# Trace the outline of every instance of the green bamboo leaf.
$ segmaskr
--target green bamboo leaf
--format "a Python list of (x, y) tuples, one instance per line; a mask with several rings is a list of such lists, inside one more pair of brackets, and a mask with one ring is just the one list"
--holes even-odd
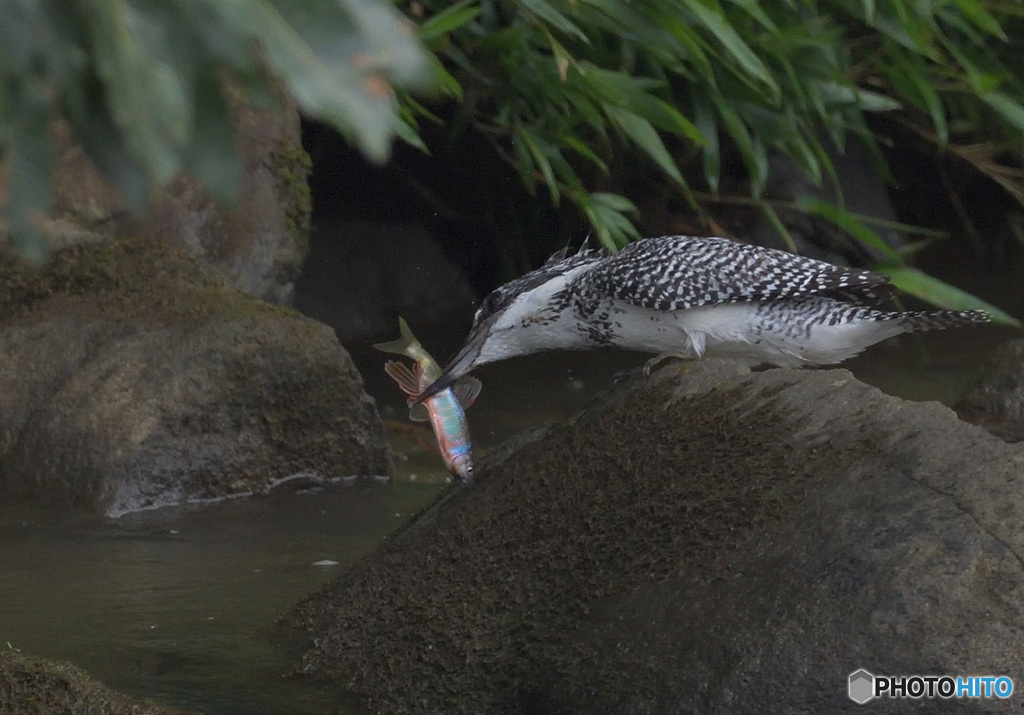
[(736, 144), (744, 163), (750, 172), (756, 170), (758, 163), (757, 153), (749, 129), (734, 107), (725, 101), (718, 95), (712, 95), (711, 99), (715, 106), (718, 115), (725, 127), (726, 131)]
[(856, 216), (817, 197), (809, 194), (800, 197), (797, 201), (797, 207), (806, 213), (819, 216), (831, 222), (841, 229), (849, 233), (864, 245), (874, 250), (895, 263), (902, 262), (900, 254), (896, 251), (875, 232)]
[[(605, 89), (608, 100), (647, 120), (658, 129), (678, 135), (701, 147), (707, 141), (698, 128), (684, 115), (668, 103), (644, 90), (636, 77), (631, 77), (622, 73), (591, 69), (587, 72), (590, 79)], [(662, 83), (652, 79), (650, 86), (655, 87)]]
[(1006, 34), (996, 19), (989, 13), (987, 9), (975, 0), (953, 0), (957, 9), (975, 25), (990, 34), (1004, 41), (1008, 39)]
[(616, 107), (606, 107), (606, 112), (612, 122), (635, 144), (642, 150), (678, 184), (682, 186), (686, 183), (674, 161), (653, 126), (645, 119), (629, 111)]
[(862, 8), (866, 22), (870, 25), (874, 23), (875, 13), (876, 9), (874, 0), (862, 0)]
[(891, 83), (902, 90), (918, 107), (927, 110), (941, 144), (946, 144), (948, 140), (948, 127), (945, 110), (941, 99), (935, 89), (924, 65), (919, 58), (902, 55), (890, 58), (888, 77)]
[(614, 211), (625, 214), (630, 213), (634, 214), (638, 212), (637, 206), (627, 198), (619, 194), (600, 192), (594, 192), (589, 195), (593, 201), (606, 207)]
[(552, 204), (557, 207), (559, 203), (559, 189), (548, 153), (554, 150), (552, 146), (525, 127), (521, 126), (516, 128), (516, 139), (525, 146), (533, 160), (533, 164), (539, 169), (548, 188)]
[(719, 187), (721, 164), (718, 123), (714, 111), (709, 102), (704, 97), (697, 95), (694, 99), (694, 114), (695, 122), (706, 142), (702, 152), (704, 176), (712, 192), (717, 194)]
[(461, 83), (449, 72), (435, 55), (429, 54), (427, 60), (434, 77), (434, 81), (440, 92), (461, 102), (463, 98), (463, 89)]
[(578, 192), (571, 196), (576, 204), (581, 208), (595, 232), (599, 243), (608, 250), (615, 251), (624, 246), (632, 239), (639, 238), (639, 231), (625, 214), (636, 212), (636, 207), (624, 197), (608, 193), (597, 193), (589, 194)]
[(1019, 129), (1024, 130), (1024, 108), (1019, 101), (1007, 95), (1000, 92), (991, 91), (989, 92), (982, 92), (978, 96), (1004, 119)]
[(182, 146), (191, 133), (191, 118), (185, 98), (189, 93), (183, 85), (181, 76), (170, 66), (160, 61), (154, 53), (155, 48), (141, 43), (136, 31), (146, 23), (131, 23), (123, 0), (96, 0), (87, 16), (99, 74), (107, 88), (106, 96), (130, 150), (140, 159), (151, 181), (159, 185), (168, 182), (180, 168), (181, 160), (176, 148)]
[(767, 203), (761, 203), (761, 210), (763, 216), (764, 216), (782, 239), (788, 250), (795, 253), (798, 252), (796, 243), (792, 235), (789, 230), (781, 220), (777, 213), (771, 205)]
[(871, 267), (875, 271), (889, 276), (893, 285), (900, 289), (937, 307), (953, 310), (981, 310), (987, 312), (995, 324), (1017, 327), (1021, 327), (1021, 322), (1004, 311), (969, 293), (911, 267), (903, 266), (880, 265)]
[(234, 115), (225, 97), (219, 68), (212, 66), (200, 67), (194, 82), (195, 100), (195, 122), (203, 130), (197, 132), (185, 150), (185, 167), (207, 187), (216, 200), (231, 205), (238, 200), (241, 183), (241, 165), (237, 154), (234, 149), (236, 138)]
[(397, 137), (409, 145), (428, 155), (431, 153), (429, 149), (420, 136), (417, 130), (414, 122), (405, 118), (403, 118), (395, 124), (394, 130)]
[(593, 164), (604, 174), (608, 174), (609, 170), (605, 161), (599, 156), (584, 142), (574, 135), (568, 134), (558, 136), (558, 141), (590, 161)]
[(695, 15), (698, 21), (708, 29), (739, 64), (748, 76), (755, 78), (769, 91), (770, 100), (773, 104), (778, 102), (782, 91), (773, 76), (754, 51), (747, 45), (721, 12), (720, 6), (717, 13), (714, 9), (705, 6), (700, 0), (686, 3), (686, 8)]
[(776, 24), (762, 8), (759, 0), (730, 0), (730, 3), (740, 7), (759, 23), (763, 28), (774, 34), (778, 33), (778, 28)]
[(6, 212), (14, 245), (28, 260), (37, 265), (41, 264), (46, 256), (46, 240), (39, 230), (38, 219), (49, 215), (52, 204), (51, 176), (55, 162), (55, 157), (48, 131), (50, 116), (49, 112), (48, 89), (43, 82), (33, 79), (23, 84), (13, 93), (9, 84), (3, 92), (5, 110), (1, 127), (6, 155), (8, 207)]
[(753, 196), (758, 197), (762, 195), (768, 178), (769, 164), (767, 152), (764, 145), (759, 136), (755, 135), (752, 139), (751, 146), (752, 151), (749, 158), (745, 157), (748, 161), (747, 165), (750, 176), (751, 192)]
[[(812, 181), (816, 185), (820, 185), (822, 181), (822, 163), (819, 153), (815, 150), (821, 146), (811, 133), (803, 133), (795, 136), (785, 145), (789, 155)], [(826, 156), (826, 170), (830, 167)]]
[(554, 8), (548, 3), (543, 0), (517, 0), (517, 3), (554, 28), (565, 34), (575, 38), (586, 44), (590, 44), (586, 34), (575, 24)]
[(537, 180), (534, 175), (535, 167), (534, 160), (526, 142), (519, 140), (512, 141), (514, 151), (516, 158), (516, 167), (527, 189), (532, 195), (536, 195), (536, 188)]
[(887, 95), (868, 90), (861, 88), (856, 88), (855, 93), (857, 104), (863, 111), (870, 112), (882, 112), (898, 110), (902, 108), (902, 104), (894, 98)]
[(479, 15), (481, 7), (473, 5), (477, 0), (463, 0), (450, 6), (429, 18), (419, 25), (418, 32), (421, 40), (427, 43), (446, 36), (473, 20)]
[[(389, 154), (391, 135), (400, 130), (394, 97), (387, 79), (388, 71), (415, 84), (418, 70), (426, 68), (426, 57), (416, 37), (401, 28), (398, 17), (391, 8), (354, 0), (342, 3), (350, 21), (365, 34), (362, 53), (332, 54), (345, 45), (322, 35), (324, 31), (317, 14), (288, 17), (297, 24), (293, 26), (269, 0), (224, 0), (209, 5), (222, 23), (260, 42), (270, 65), (284, 78), (297, 102), (308, 115), (325, 120), (349, 135), (371, 160), (383, 162)], [(299, 32), (300, 27), (330, 48), (320, 55)], [(298, 13), (297, 6), (283, 5), (289, 12)]]
[(572, 6), (578, 11), (580, 20), (611, 34), (634, 41), (642, 42), (645, 54), (649, 54), (656, 63), (679, 68), (679, 59), (686, 53), (680, 49), (680, 41), (669, 25), (678, 21), (674, 0), (668, 4), (669, 14), (659, 13), (657, 6), (649, 3), (635, 3), (618, 0), (573, 0)]

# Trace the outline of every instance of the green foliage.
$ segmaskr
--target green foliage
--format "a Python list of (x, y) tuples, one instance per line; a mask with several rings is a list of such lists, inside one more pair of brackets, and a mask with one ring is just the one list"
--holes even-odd
[(152, 192), (182, 170), (190, 171), (221, 199), (231, 200), (240, 185), (228, 85), (250, 100), (269, 104), (282, 81), (305, 113), (333, 124), (374, 160), (384, 161), (394, 132), (411, 133), (400, 121), (391, 84), (423, 87), (429, 80), (426, 54), (408, 21), (382, 0), (77, 0), (6, 0), (0, 3), (0, 141), (7, 170), (9, 228), (17, 246), (38, 262), (45, 254), (45, 245), (36, 227), (36, 217), (47, 214), (51, 203), (50, 180), (54, 159), (48, 126), (53, 118), (66, 117), (78, 141), (134, 209), (144, 205)]
[[(766, 184), (770, 153), (790, 156), (816, 183), (834, 174), (826, 144), (841, 148), (852, 132), (883, 162), (867, 118), (870, 114), (891, 113), (940, 147), (954, 141), (990, 141), (1019, 164), (1024, 116), (1024, 55), (1019, 51), (1024, 5), (992, 0), (860, 0), (761, 2), (754, 0), (467, 0), (452, 5), (446, 0), (415, 0), (404, 7), (412, 18), (425, 18), (422, 37), (443, 61), (434, 68), (444, 92), (460, 103), (452, 131), (470, 126), (487, 138), (534, 192), (542, 187), (556, 205), (563, 196), (577, 206), (604, 245), (614, 249), (635, 236), (632, 202), (599, 190), (612, 168), (640, 155), (697, 208), (700, 204), (689, 184), (697, 177), (717, 193), (727, 146), (741, 158), (753, 198), (760, 200)], [(990, 152), (971, 163), (1024, 200), (1019, 178), (1009, 177)], [(882, 243), (874, 233), (817, 204), (804, 208), (853, 229), (854, 236), (871, 245)]]

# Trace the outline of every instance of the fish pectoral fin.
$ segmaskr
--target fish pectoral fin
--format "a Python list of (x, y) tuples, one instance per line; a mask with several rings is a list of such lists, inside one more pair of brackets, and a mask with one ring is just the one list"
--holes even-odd
[(388, 361), (385, 365), (385, 371), (399, 386), (404, 392), (413, 397), (417, 397), (421, 391), (418, 377), (404, 364), (397, 361)]
[(425, 403), (411, 403), (409, 406), (409, 420), (416, 422), (426, 422), (430, 420), (429, 411)]
[(471, 376), (463, 376), (456, 381), (451, 388), (459, 404), (465, 409), (472, 405), (482, 389), (482, 384), (480, 380)]

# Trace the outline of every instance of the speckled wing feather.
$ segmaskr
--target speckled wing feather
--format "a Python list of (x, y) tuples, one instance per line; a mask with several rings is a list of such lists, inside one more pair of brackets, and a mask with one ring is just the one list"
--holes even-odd
[(743, 244), (726, 239), (682, 236), (667, 236), (636, 241), (579, 277), (576, 286), (582, 296), (604, 295), (652, 309), (671, 311), (718, 303), (756, 302), (812, 296), (830, 297), (857, 303), (876, 301), (891, 293), (887, 277), (866, 270), (841, 267), (778, 250)]

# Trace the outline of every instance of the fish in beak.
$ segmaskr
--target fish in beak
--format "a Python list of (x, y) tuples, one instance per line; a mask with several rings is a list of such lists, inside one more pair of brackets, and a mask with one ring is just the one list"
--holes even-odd
[(469, 372), (477, 365), (480, 354), (487, 337), (486, 331), (475, 330), (464, 346), (445, 367), (438, 378), (428, 386), (422, 392), (414, 401), (418, 403), (431, 398), (452, 385), (461, 377)]

